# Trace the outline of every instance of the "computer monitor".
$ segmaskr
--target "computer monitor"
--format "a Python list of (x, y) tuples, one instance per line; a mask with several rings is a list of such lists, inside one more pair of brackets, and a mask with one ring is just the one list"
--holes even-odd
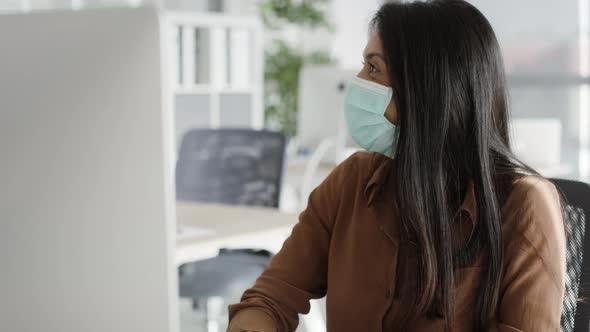
[[(344, 98), (347, 82), (356, 75), (358, 71), (340, 68), (336, 65), (308, 65), (303, 67), (300, 75), (299, 94), (298, 126), (297, 135), (299, 144), (305, 149), (314, 150), (325, 138), (336, 138), (338, 145), (339, 153), (348, 148), (358, 148), (349, 134), (346, 125), (344, 113)], [(342, 157), (334, 155), (334, 149), (325, 157), (329, 160), (335, 158), (337, 162)]]
[(172, 117), (165, 89), (160, 20), (156, 11), (149, 9), (104, 9), (90, 11), (48, 12), (25, 15), (1, 15), (0, 20), (0, 265), (0, 331), (120, 332), (137, 331), (176, 331), (176, 285), (173, 262), (174, 234), (173, 174), (170, 160), (173, 152)]

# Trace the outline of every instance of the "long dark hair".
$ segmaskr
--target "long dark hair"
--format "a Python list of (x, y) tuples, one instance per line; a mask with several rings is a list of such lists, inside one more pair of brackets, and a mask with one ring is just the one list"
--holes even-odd
[[(540, 175), (532, 169), (517, 160), (510, 149), (508, 101), (503, 63), (499, 45), (491, 25), (481, 12), (467, 2), (458, 0), (434, 0), (408, 3), (391, 2), (382, 6), (372, 21), (372, 27), (381, 38), (400, 118), (400, 139), (396, 155), (396, 166), (394, 170), (396, 201), (398, 205), (402, 243), (414, 243), (418, 262), (418, 291), (411, 294), (411, 303), (403, 324), (413, 317), (424, 314), (432, 318), (444, 318), (447, 330), (451, 330), (453, 313), (455, 272), (459, 262), (466, 254), (452, 248), (453, 238), (451, 224), (471, 181), (475, 188), (478, 217), (475, 230), (480, 246), (474, 246), (477, 251), (486, 250), (474, 313), (475, 330), (486, 331), (497, 310), (502, 269), (503, 251), (500, 223), (500, 209), (515, 180), (527, 174)], [(406, 279), (414, 271), (406, 270)]]

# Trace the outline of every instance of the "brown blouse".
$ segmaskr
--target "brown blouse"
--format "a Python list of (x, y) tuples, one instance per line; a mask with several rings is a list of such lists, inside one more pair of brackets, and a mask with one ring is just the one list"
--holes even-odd
[[(298, 324), (298, 314), (309, 313), (309, 300), (326, 296), (327, 332), (358, 331), (396, 331), (395, 318), (407, 305), (400, 300), (400, 295), (416, 280), (402, 280), (404, 268), (416, 261), (416, 257), (402, 253), (394, 200), (390, 184), (385, 186), (388, 175), (396, 161), (374, 153), (361, 152), (355, 154), (336, 168), (310, 196), (308, 206), (280, 251), (253, 287), (245, 292), (240, 303), (229, 306), (230, 331), (294, 331)], [(502, 208), (502, 232), (505, 257), (495, 329), (501, 331), (559, 331), (561, 309), (564, 294), (566, 241), (559, 196), (553, 184), (542, 178), (527, 176), (514, 183), (514, 188)], [(472, 264), (456, 270), (454, 331), (473, 331), (473, 311), (485, 250), (481, 250)], [(471, 186), (462, 204), (460, 221), (454, 224), (453, 232), (464, 233), (465, 244), (470, 240), (477, 218), (474, 190)], [(444, 321), (420, 316), (404, 331), (444, 331)]]

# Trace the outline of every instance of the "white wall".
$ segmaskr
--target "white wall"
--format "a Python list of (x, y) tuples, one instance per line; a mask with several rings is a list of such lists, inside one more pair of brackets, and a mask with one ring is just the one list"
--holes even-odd
[(224, 2), (225, 11), (232, 14), (248, 15), (253, 16), (258, 16), (258, 6), (259, 0), (223, 0)]
[(22, 8), (21, 4), (21, 0), (3, 0), (1, 1), (0, 2), (0, 12), (5, 11), (17, 11), (21, 9)]
[(373, 15), (379, 8), (381, 1), (377, 0), (356, 1), (354, 0), (332, 0), (331, 19), (335, 26), (335, 32), (332, 38), (331, 49), (333, 55), (344, 69), (360, 69), (361, 65), (363, 51), (367, 42), (368, 30), (368, 25)]
[(177, 288), (173, 263), (174, 230), (172, 172), (165, 167), (172, 154), (170, 111), (163, 107), (159, 29), (156, 13), (145, 10), (103, 10), (94, 12), (73, 12), (0, 17), (0, 224), (0, 331), (21, 332), (175, 332), (177, 323), (176, 306)]
[[(570, 41), (575, 41), (578, 27), (578, 0), (557, 1), (547, 0), (524, 0), (515, 2), (511, 0), (471, 0), (470, 2), (480, 9), (489, 19), (497, 33), (501, 42), (505, 48), (523, 47), (551, 48)], [(332, 0), (332, 5), (330, 13), (336, 28), (331, 44), (333, 54), (344, 67), (354, 66), (358, 67), (361, 59), (361, 54), (366, 42), (368, 24), (372, 16), (378, 9), (383, 0), (358, 1), (354, 0)], [(542, 72), (564, 70), (563, 66), (557, 65), (536, 69)], [(523, 19), (522, 13), (526, 13), (526, 19)]]

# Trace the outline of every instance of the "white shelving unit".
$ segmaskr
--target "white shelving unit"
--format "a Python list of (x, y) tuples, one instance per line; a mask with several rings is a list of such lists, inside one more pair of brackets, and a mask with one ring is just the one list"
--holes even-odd
[(261, 129), (264, 122), (262, 97), (263, 89), (263, 68), (262, 25), (256, 17), (247, 17), (216, 13), (202, 13), (198, 14), (179, 12), (165, 12), (166, 22), (169, 27), (169, 48), (172, 52), (169, 58), (172, 59), (171, 68), (175, 106), (177, 144), (189, 129), (201, 127), (217, 128), (222, 127), (240, 127)]

